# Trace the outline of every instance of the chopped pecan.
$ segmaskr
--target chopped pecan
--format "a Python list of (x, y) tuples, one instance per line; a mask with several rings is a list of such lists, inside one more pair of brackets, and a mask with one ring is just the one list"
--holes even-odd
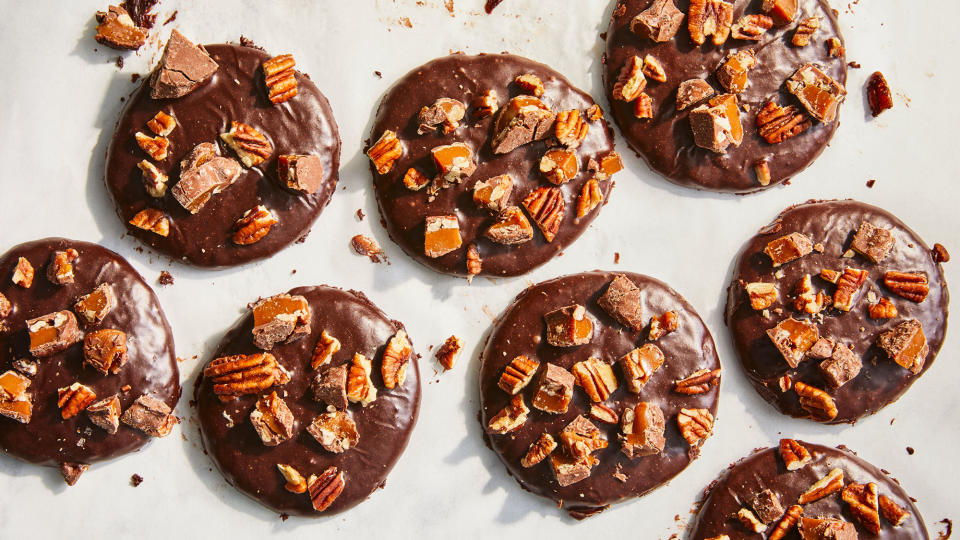
[(627, 457), (632, 458), (661, 453), (665, 444), (664, 432), (665, 428), (665, 419), (662, 411), (657, 404), (640, 401), (635, 407), (626, 407), (623, 411), (621, 422), (621, 429), (622, 433), (619, 437), (622, 445), (621, 450)]
[(147, 29), (139, 27), (130, 16), (127, 10), (120, 6), (109, 6), (108, 11), (96, 13), (97, 25), (95, 38), (97, 42), (115, 49), (125, 50), (136, 50), (146, 42), (147, 36)]
[(854, 303), (854, 297), (866, 281), (868, 275), (868, 271), (847, 267), (839, 278), (836, 289), (833, 296), (833, 308), (845, 311), (850, 311)]
[(743, 130), (737, 98), (734, 94), (724, 94), (713, 97), (705, 104), (698, 106), (690, 112), (689, 119), (695, 143), (699, 146), (717, 153), (725, 153), (729, 145), (739, 146), (743, 138)]
[(721, 368), (713, 370), (703, 369), (696, 371), (682, 379), (675, 381), (673, 390), (678, 393), (688, 395), (698, 395), (708, 392), (711, 388), (719, 385), (721, 373)]
[(283, 103), (298, 95), (298, 87), (294, 69), (295, 61), (292, 55), (288, 54), (284, 54), (272, 58), (262, 63), (262, 68), (265, 78), (265, 84), (268, 90), (268, 99), (275, 104)]
[[(575, 152), (569, 149), (561, 148), (553, 148), (546, 151), (540, 161), (539, 166), (540, 170), (550, 182), (556, 185), (560, 185), (576, 177), (580, 169), (580, 164), (577, 156)], [(558, 127), (560, 124), (560, 115), (558, 115)]]
[(489, 227), (484, 233), (484, 236), (494, 242), (507, 245), (511, 245), (523, 243), (532, 239), (534, 231), (527, 218), (519, 207), (513, 206), (509, 206), (502, 211), (498, 216), (496, 222)]
[(325, 330), (323, 330), (314, 348), (311, 358), (311, 368), (315, 370), (329, 363), (333, 355), (337, 353), (341, 347), (340, 341)]
[(277, 395), (275, 390), (268, 395), (260, 397), (249, 416), (250, 421), (265, 446), (276, 446), (290, 439), (293, 435), (294, 417), (284, 400)]
[(328, 451), (338, 454), (356, 446), (359, 440), (359, 436), (356, 425), (348, 413), (344, 411), (334, 411), (317, 416), (306, 429), (309, 434)]
[(30, 288), (32, 285), (35, 273), (34, 267), (32, 265), (29, 260), (21, 256), (18, 260), (12, 275), (12, 282), (24, 288)]
[(741, 523), (744, 528), (753, 533), (761, 533), (766, 530), (767, 526), (756, 517), (753, 512), (746, 508), (740, 508), (736, 515), (737, 520)]
[(307, 491), (307, 481), (296, 469), (289, 465), (281, 464), (277, 464), (278, 469), (283, 477), (286, 481), (285, 488), (290, 492), (299, 494)]
[(165, 237), (169, 235), (170, 222), (168, 217), (160, 210), (152, 208), (147, 208), (137, 213), (128, 223), (140, 229), (152, 232), (160, 236)]
[(678, 88), (676, 102), (676, 108), (679, 112), (716, 94), (714, 90), (704, 79), (695, 78), (681, 82)]
[(0, 375), (0, 415), (4, 416), (25, 424), (30, 422), (32, 415), (32, 396), (26, 392), (31, 383), (30, 379), (18, 373), (9, 370)]
[(643, 62), (639, 56), (634, 55), (629, 58), (621, 69), (612, 91), (612, 95), (615, 100), (630, 102), (637, 98), (643, 91), (646, 86), (646, 79), (643, 73)]
[(604, 119), (603, 111), (600, 106), (594, 103), (585, 111), (584, 115), (589, 121), (594, 122), (598, 122)]
[(802, 505), (819, 500), (829, 495), (842, 490), (844, 486), (843, 480), (845, 475), (842, 470), (837, 467), (829, 471), (827, 475), (823, 477), (807, 489), (804, 493), (799, 496), (798, 503)]
[(577, 218), (582, 218), (591, 212), (603, 201), (603, 195), (600, 187), (599, 182), (596, 178), (590, 178), (582, 187), (577, 203), (577, 209), (576, 214)]
[(96, 393), (88, 386), (78, 383), (73, 383), (71, 386), (58, 388), (58, 399), (57, 404), (61, 411), (61, 416), (64, 420), (72, 417), (83, 411), (96, 400)]
[(756, 515), (762, 523), (769, 524), (778, 519), (784, 514), (784, 510), (776, 493), (768, 489), (764, 489), (755, 494), (750, 500), (749, 503)]
[(771, 533), (767, 540), (781, 540), (787, 536), (796, 525), (802, 513), (803, 509), (801, 505), (791, 505), (786, 511)]
[(416, 169), (411, 167), (406, 172), (402, 180), (405, 187), (412, 191), (418, 191), (426, 186), (430, 183), (430, 179), (425, 175)]
[(815, 420), (824, 421), (829, 421), (836, 417), (838, 413), (837, 407), (832, 397), (822, 390), (799, 381), (795, 381), (793, 387), (798, 395), (801, 407), (809, 412)]
[(564, 215), (564, 202), (563, 193), (560, 189), (553, 187), (538, 187), (532, 191), (523, 199), (522, 203), (548, 242), (552, 242), (562, 222)]
[(748, 84), (748, 74), (749, 70), (756, 66), (758, 62), (756, 55), (752, 49), (743, 49), (738, 51), (727, 54), (718, 67), (716, 71), (716, 76), (718, 81), (722, 87), (731, 93), (738, 94), (744, 91)]
[(665, 70), (660, 62), (656, 58), (648, 54), (643, 58), (642, 72), (645, 76), (659, 82), (666, 82), (667, 78)]
[(887, 271), (884, 275), (884, 285), (892, 292), (899, 296), (914, 302), (920, 303), (924, 301), (929, 292), (929, 286), (927, 277), (925, 274), (914, 272), (909, 272)]
[(47, 276), (50, 281), (55, 284), (68, 284), (74, 282), (73, 262), (79, 257), (79, 253), (72, 247), (64, 251), (56, 250), (51, 255), (51, 260), (47, 267)]
[(473, 114), (476, 118), (480, 119), (489, 117), (493, 115), (497, 112), (499, 107), (498, 100), (498, 93), (494, 90), (489, 90), (475, 97), (471, 104), (473, 108)]
[(826, 281), (836, 284), (839, 280), (842, 274), (835, 270), (823, 268), (820, 272), (820, 277)]
[(800, 258), (812, 252), (813, 248), (813, 244), (810, 238), (803, 234), (794, 232), (776, 239), (768, 243), (763, 252), (771, 258), (773, 267), (778, 267), (786, 263)]
[(517, 394), (512, 397), (510, 403), (494, 416), (489, 422), (487, 428), (488, 432), (496, 434), (505, 434), (513, 431), (521, 427), (526, 420), (529, 413), (529, 408), (525, 405), (522, 394)]
[(9, 300), (0, 292), (0, 322), (4, 319), (9, 316), (12, 311), (13, 307)]
[(932, 254), (933, 260), (937, 263), (950, 262), (950, 257), (949, 253), (945, 247), (939, 243), (935, 243), (932, 249)]
[(464, 347), (463, 341), (455, 335), (451, 335), (438, 349), (435, 355), (439, 363), (445, 370), (449, 370), (453, 368), (457, 358)]
[(286, 154), (278, 156), (277, 163), (278, 177), (282, 185), (288, 189), (309, 194), (315, 193), (323, 184), (324, 172), (322, 160), (319, 156), (315, 155)]
[(878, 535), (881, 529), (878, 502), (878, 492), (876, 484), (872, 483), (864, 484), (851, 483), (842, 489), (841, 496), (842, 500), (848, 504), (850, 512), (862, 526), (874, 535)]
[(251, 126), (232, 120), (230, 131), (219, 136), (237, 155), (242, 163), (248, 168), (259, 164), (266, 160), (273, 153), (273, 146), (264, 134)]
[(75, 485), (83, 473), (90, 469), (90, 465), (77, 463), (64, 462), (60, 464), (60, 472), (66, 484), (69, 486)]
[(813, 315), (819, 313), (823, 308), (826, 301), (826, 298), (822, 291), (814, 291), (811, 278), (809, 274), (804, 274), (798, 283), (794, 291), (795, 296), (794, 301), (794, 308), (798, 311)]
[(798, 320), (791, 317), (783, 320), (774, 327), (767, 330), (767, 334), (791, 368), (796, 368), (804, 359), (806, 352), (820, 339), (818, 327), (811, 322), (804, 320)]
[(251, 394), (258, 394), (276, 384), (284, 384), (288, 376), (279, 365), (273, 355), (269, 353), (259, 353), (250, 355), (236, 355), (218, 358), (212, 361), (203, 371), (203, 376), (211, 380), (215, 394), (225, 401), (240, 395)]
[(898, 313), (896, 306), (887, 298), (882, 297), (876, 303), (869, 306), (868, 311), (870, 318), (875, 319), (891, 319), (896, 317)]
[(538, 464), (548, 457), (556, 448), (557, 444), (553, 437), (547, 433), (542, 433), (538, 439), (531, 444), (526, 453), (521, 459), (521, 466), (528, 468)]
[(345, 410), (348, 405), (346, 390), (348, 367), (345, 363), (337, 366), (328, 366), (315, 372), (310, 383), (310, 388), (314, 399), (338, 410)]
[(115, 434), (119, 427), (121, 408), (118, 396), (115, 394), (107, 398), (96, 402), (88, 406), (86, 410), (88, 416), (92, 423), (104, 429), (110, 434)]
[(717, 46), (723, 45), (730, 34), (733, 21), (733, 4), (720, 0), (691, 0), (688, 13), (688, 30), (692, 41), (699, 45), (703, 44), (707, 36), (712, 36), (712, 43)]
[(595, 357), (591, 357), (586, 360), (578, 362), (573, 365), (572, 370), (577, 385), (582, 387), (592, 402), (604, 402), (618, 387), (618, 382), (611, 366)]
[(643, 328), (643, 324), (640, 301), (641, 290), (629, 278), (622, 274), (618, 274), (612, 280), (603, 294), (597, 299), (597, 304), (612, 317), (625, 326), (637, 331)]
[(427, 216), (425, 220), (424, 249), (425, 256), (436, 258), (461, 248), (462, 244), (458, 219), (456, 215)]
[(652, 341), (656, 341), (665, 335), (678, 329), (679, 325), (679, 319), (675, 311), (667, 311), (660, 315), (652, 317), (649, 324), (649, 328), (648, 339)]
[(791, 41), (794, 46), (799, 47), (804, 47), (810, 44), (810, 42), (813, 36), (820, 27), (820, 17), (815, 16), (813, 17), (805, 18), (800, 21)]
[(593, 325), (591, 319), (586, 314), (585, 306), (575, 304), (556, 309), (544, 315), (544, 319), (548, 343), (556, 347), (569, 347), (582, 345), (590, 342), (593, 335)]
[(322, 512), (326, 510), (332, 505), (342, 492), (345, 486), (344, 473), (334, 466), (330, 466), (319, 475), (311, 475), (307, 482), (308, 491), (310, 496), (313, 508), (318, 512)]
[(842, 344), (837, 343), (830, 357), (821, 362), (818, 367), (821, 374), (831, 388), (836, 389), (842, 386), (858, 375), (862, 367), (862, 363), (859, 357), (848, 347)]
[(580, 414), (574, 419), (560, 432), (559, 439), (567, 454), (577, 459), (585, 457), (596, 451), (607, 447), (608, 441), (602, 437), (600, 430), (591, 422)]
[(786, 470), (790, 471), (794, 471), (802, 468), (812, 461), (812, 455), (804, 446), (797, 441), (792, 439), (781, 439), (779, 442), (779, 452), (784, 462)]
[(201, 85), (217, 71), (218, 65), (201, 46), (193, 44), (177, 31), (173, 30), (167, 43), (162, 57), (150, 80), (151, 91), (150, 96), (154, 99), (163, 99), (178, 98), (188, 94)]
[(142, 160), (137, 165), (142, 173), (142, 178), (145, 189), (149, 195), (155, 198), (162, 198), (165, 196), (167, 189), (168, 176), (160, 171), (153, 163), (147, 160)]
[(372, 366), (371, 361), (361, 354), (355, 353), (353, 357), (348, 371), (346, 383), (346, 395), (349, 402), (356, 403), (360, 403), (362, 407), (365, 407), (377, 399), (377, 390), (371, 378)]
[(885, 519), (895, 527), (902, 525), (904, 521), (912, 515), (907, 510), (885, 495), (880, 495), (878, 503), (879, 509)]
[(412, 346), (404, 329), (400, 329), (390, 339), (383, 353), (381, 364), (381, 373), (384, 385), (388, 389), (392, 389), (398, 386), (402, 386), (406, 377), (406, 372), (412, 351)]
[(479, 254), (479, 251), (475, 243), (469, 243), (466, 254), (466, 267), (468, 275), (468, 282), (482, 271), (482, 260)]
[(871, 262), (878, 263), (887, 256), (896, 241), (892, 234), (889, 230), (880, 227), (876, 227), (864, 220), (860, 225), (850, 245), (850, 248), (868, 258)]
[(113, 329), (101, 329), (88, 333), (84, 338), (83, 352), (85, 363), (105, 375), (110, 373), (117, 374), (128, 358), (126, 333)]
[(302, 338), (310, 333), (311, 309), (305, 297), (298, 295), (278, 294), (258, 301), (250, 307), (253, 317), (253, 326), (252, 331), (254, 345), (263, 350), (270, 350), (279, 342), (290, 343)]
[(618, 363), (624, 376), (628, 390), (634, 393), (640, 393), (643, 388), (650, 378), (664, 363), (664, 355), (659, 347), (651, 343), (647, 343), (640, 347), (634, 349), (619, 359)]
[(813, 117), (824, 123), (832, 122), (836, 117), (837, 110), (846, 95), (846, 91), (844, 87), (813, 64), (808, 63), (801, 66), (786, 82), (787, 89), (795, 95)]
[(167, 158), (170, 142), (167, 138), (161, 136), (151, 137), (141, 132), (135, 133), (135, 139), (139, 147), (155, 161), (162, 161)]
[(880, 334), (877, 340), (877, 346), (898, 364), (916, 374), (922, 371), (929, 348), (920, 322), (915, 319), (909, 319), (900, 323), (895, 327)]
[(747, 294), (750, 301), (751, 308), (757, 311), (761, 311), (770, 307), (777, 301), (779, 297), (775, 283), (757, 282), (745, 284), (744, 289)]
[(866, 92), (868, 103), (872, 116), (876, 117), (883, 112), (893, 107), (893, 100), (891, 90), (885, 78), (881, 72), (877, 71), (872, 74), (868, 80)]
[(763, 186), (769, 185), (771, 181), (771, 173), (768, 161), (766, 160), (762, 160), (754, 163), (754, 170), (756, 177), (758, 183)]
[(807, 130), (813, 124), (807, 115), (794, 106), (781, 107), (771, 100), (764, 104), (756, 118), (756, 126), (760, 135), (767, 143), (774, 144), (780, 143)]
[(541, 97), (544, 92), (544, 86), (540, 78), (535, 75), (528, 73), (516, 76), (513, 82), (525, 93), (537, 97)]
[(677, 424), (684, 439), (692, 446), (699, 446), (711, 434), (714, 422), (714, 418), (708, 409), (700, 408), (682, 408), (678, 414), (677, 419)]
[(731, 36), (735, 39), (750, 41), (759, 41), (763, 36), (773, 25), (773, 20), (770, 16), (755, 14), (743, 15), (732, 27)]
[(379, 139), (367, 150), (367, 154), (379, 174), (383, 175), (389, 173), (397, 159), (403, 155), (404, 149), (402, 143), (397, 137), (396, 133), (390, 130), (385, 130)]
[(163, 111), (159, 111), (151, 120), (147, 122), (147, 127), (157, 135), (164, 137), (168, 136), (176, 127), (177, 123), (175, 117)]
[(538, 381), (537, 388), (532, 401), (532, 406), (547, 413), (556, 414), (566, 413), (573, 394), (575, 379), (574, 375), (562, 367), (551, 363), (547, 363)]
[[(508, 206), (510, 196), (512, 192), (514, 184), (512, 177), (508, 174), (502, 174), (483, 181), (477, 181), (473, 188), (473, 201), (480, 208), (489, 210), (495, 213), (502, 211)], [(542, 172), (544, 168), (544, 162), (550, 154), (550, 150), (542, 159), (540, 166)], [(567, 152), (563, 150), (555, 150), (553, 151)]]
[(602, 423), (616, 425), (619, 421), (619, 417), (616, 411), (603, 403), (592, 403), (590, 409), (589, 414), (590, 418)]
[(761, 10), (765, 13), (769, 14), (777, 25), (782, 26), (792, 22), (799, 11), (798, 0), (762, 0)]
[(634, 117), (638, 119), (652, 119), (654, 114), (653, 107), (653, 102), (651, 96), (644, 92), (642, 92), (637, 98), (634, 103)]
[(351, 246), (355, 253), (369, 258), (373, 263), (380, 263), (386, 260), (386, 256), (375, 240), (364, 235), (356, 235), (351, 238)]
[(535, 97), (521, 95), (511, 99), (499, 113), (494, 123), (493, 137), (491, 141), (491, 148), (494, 154), (503, 154), (511, 151), (518, 147), (536, 140), (542, 140), (553, 132), (556, 116), (547, 105)]
[(677, 8), (673, 0), (654, 0), (651, 5), (631, 20), (630, 30), (639, 37), (651, 39), (656, 42), (665, 42), (671, 40), (678, 32), (684, 18), (684, 13)]
[(29, 335), (29, 349), (31, 354), (37, 358), (47, 357), (65, 350), (82, 339), (76, 318), (71, 311), (60, 311), (40, 317), (26, 320), (25, 322)]
[(234, 225), (234, 232), (232, 238), (233, 243), (240, 245), (250, 245), (258, 242), (269, 233), (273, 225), (279, 222), (274, 213), (263, 205), (259, 205), (254, 208), (246, 211)]

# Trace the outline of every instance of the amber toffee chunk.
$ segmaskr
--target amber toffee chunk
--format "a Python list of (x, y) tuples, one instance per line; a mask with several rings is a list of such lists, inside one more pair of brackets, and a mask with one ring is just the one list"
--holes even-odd
[[(523, 411), (523, 422), (508, 432), (485, 429), (485, 440), (522, 487), (538, 495), (563, 503), (563, 509), (578, 519), (599, 512), (615, 502), (641, 496), (676, 477), (698, 454), (702, 440), (689, 443), (681, 432), (681, 411), (711, 420), (717, 411), (718, 387), (720, 365), (710, 333), (691, 305), (661, 281), (635, 273), (595, 271), (561, 277), (534, 285), (522, 292), (497, 320), (482, 352), (480, 372), (480, 420), (484, 428), (519, 397), (529, 410)], [(618, 296), (616, 304), (635, 303), (629, 314), (643, 313), (644, 320), (672, 310), (678, 316), (677, 329), (651, 343), (643, 323), (637, 328), (626, 327), (601, 306), (598, 298), (611, 287), (629, 292)], [(550, 344), (544, 315), (573, 306), (584, 307), (584, 319), (592, 321), (592, 336), (580, 345)], [(641, 386), (638, 366), (629, 380), (615, 361), (640, 347), (656, 358), (635, 357), (647, 376)], [(695, 374), (709, 373), (702, 391), (677, 392), (676, 383)], [(527, 386), (501, 383), (505, 374), (522, 372), (533, 377)], [(698, 431), (705, 439), (710, 429)], [(515, 366), (531, 364), (521, 371)]]

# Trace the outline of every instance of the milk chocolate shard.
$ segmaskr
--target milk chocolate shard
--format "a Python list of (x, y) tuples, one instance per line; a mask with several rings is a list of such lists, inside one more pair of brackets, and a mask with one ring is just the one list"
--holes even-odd
[(322, 186), (323, 176), (323, 169), (321, 157), (314, 155), (280, 155), (278, 159), (278, 175), (282, 185), (290, 189), (309, 194), (315, 193)]
[(60, 311), (25, 321), (29, 334), (30, 343), (29, 348), (32, 355), (38, 358), (46, 357), (60, 352), (83, 339), (76, 318), (71, 311)]
[(631, 280), (624, 275), (620, 274), (613, 279), (602, 296), (597, 301), (598, 305), (619, 322), (635, 331), (642, 329), (644, 325), (641, 315), (640, 295), (641, 291)]
[(180, 181), (171, 189), (172, 196), (187, 210), (192, 214), (196, 214), (209, 200), (212, 196), (222, 191), (234, 183), (242, 171), (241, 165), (232, 158), (227, 158), (217, 155), (217, 146), (212, 142), (198, 144), (181, 163)]
[(179, 419), (171, 413), (171, 408), (164, 402), (148, 395), (142, 395), (121, 415), (121, 421), (128, 426), (138, 429), (150, 436), (159, 438), (164, 437), (170, 433), (174, 425), (179, 424)]
[(556, 116), (545, 103), (533, 96), (521, 95), (513, 98), (501, 109), (494, 125), (494, 134), (491, 143), (491, 148), (495, 154), (502, 154), (507, 153), (522, 145), (545, 138), (552, 133)]
[(176, 30), (173, 30), (167, 43), (162, 57), (150, 80), (151, 90), (151, 99), (165, 99), (178, 98), (190, 93), (202, 84), (216, 72), (219, 66), (201, 46), (192, 43)]
[(95, 37), (96, 41), (115, 49), (124, 50), (136, 50), (145, 43), (147, 36), (146, 30), (137, 26), (124, 8), (110, 5), (107, 12), (96, 12), (96, 19), (98, 23)]
[(279, 294), (268, 298), (260, 300), (251, 306), (254, 321), (252, 330), (254, 344), (262, 350), (271, 350), (275, 344), (281, 342), (290, 343), (309, 334), (311, 313), (310, 307), (305, 297), (297, 295)]

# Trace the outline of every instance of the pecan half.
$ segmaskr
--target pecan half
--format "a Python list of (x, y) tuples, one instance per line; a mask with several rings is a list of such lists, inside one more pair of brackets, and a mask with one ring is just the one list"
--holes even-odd
[(643, 73), (643, 62), (639, 56), (634, 55), (629, 58), (621, 69), (612, 91), (612, 95), (615, 100), (630, 102), (637, 98), (643, 91), (646, 86), (646, 80)]
[(574, 364), (571, 371), (575, 378), (577, 385), (583, 388), (592, 402), (604, 402), (618, 387), (618, 382), (611, 366), (597, 358), (591, 357), (585, 361), (581, 361)]
[(643, 91), (635, 101), (634, 109), (633, 113), (635, 118), (640, 119), (651, 119), (654, 115), (652, 97)]
[(899, 296), (914, 302), (920, 303), (924, 301), (929, 292), (929, 286), (927, 276), (921, 273), (909, 272), (887, 271), (884, 275), (884, 285), (892, 292)]
[(781, 143), (807, 130), (812, 126), (812, 122), (808, 116), (793, 105), (782, 107), (771, 100), (764, 104), (756, 116), (756, 126), (760, 135), (767, 143), (774, 144)]
[(345, 485), (344, 473), (334, 466), (326, 468), (320, 475), (311, 475), (307, 483), (308, 490), (311, 500), (313, 508), (318, 512), (322, 512), (328, 509), (340, 495), (344, 489)]
[(390, 172), (395, 162), (402, 156), (404, 151), (402, 143), (397, 137), (396, 133), (390, 130), (385, 130), (381, 136), (366, 152), (373, 164), (379, 174), (383, 175)]
[(673, 389), (676, 393), (687, 395), (698, 395), (708, 392), (711, 388), (720, 385), (721, 368), (713, 370), (702, 369), (696, 371), (685, 378), (675, 381)]
[(371, 361), (361, 354), (355, 353), (353, 357), (348, 371), (346, 385), (346, 392), (348, 401), (354, 403), (360, 403), (361, 407), (365, 407), (377, 399), (377, 390), (371, 378), (372, 366)]
[(814, 419), (821, 421), (829, 421), (836, 417), (838, 413), (837, 407), (832, 397), (822, 390), (799, 381), (796, 381), (793, 386), (799, 397), (799, 401), (802, 408), (810, 412)]
[(561, 225), (564, 215), (564, 202), (562, 190), (554, 187), (539, 187), (530, 192), (523, 200), (523, 204), (534, 221), (543, 234), (547, 242), (552, 242)]
[(677, 424), (684, 439), (692, 446), (699, 446), (712, 432), (714, 418), (708, 409), (700, 408), (682, 408), (678, 414), (677, 419)]
[(667, 76), (664, 68), (660, 62), (656, 58), (648, 54), (643, 58), (642, 69), (642, 73), (649, 78), (659, 82), (666, 82)]
[(289, 376), (284, 372), (271, 353), (258, 353), (250, 355), (236, 355), (218, 358), (212, 361), (203, 371), (204, 377), (211, 380), (214, 391), (224, 402), (240, 395), (257, 394), (276, 384), (283, 384), (287, 381)]
[(876, 303), (869, 306), (868, 311), (870, 318), (875, 319), (889, 319), (897, 317), (898, 312), (896, 307), (888, 298), (882, 297)]
[(219, 136), (236, 153), (242, 163), (248, 168), (259, 164), (266, 160), (273, 153), (273, 146), (263, 134), (251, 126), (240, 122), (232, 121), (230, 131)]
[(779, 442), (779, 453), (785, 464), (785, 468), (789, 471), (794, 471), (802, 468), (812, 461), (812, 455), (804, 446), (797, 441), (792, 439), (781, 439)]
[(407, 367), (412, 351), (412, 346), (404, 329), (396, 331), (389, 341), (384, 351), (381, 363), (381, 372), (385, 387), (391, 389), (397, 386), (402, 386), (405, 380)]
[(487, 428), (487, 432), (495, 434), (506, 434), (520, 428), (525, 422), (530, 411), (526, 405), (521, 394), (517, 394), (512, 397), (510, 403), (495, 415), (489, 422)]
[(547, 433), (542, 433), (538, 439), (531, 444), (526, 453), (521, 459), (521, 466), (528, 468), (538, 464), (548, 457), (557, 447), (557, 443), (553, 437)]
[(582, 218), (594, 210), (604, 199), (598, 180), (595, 178), (590, 178), (582, 187), (577, 203), (577, 207), (576, 214), (577, 218)]
[(798, 503), (802, 505), (821, 499), (831, 494), (841, 491), (843, 487), (844, 472), (838, 468), (834, 468), (825, 476), (812, 485), (805, 492), (799, 496)]
[(469, 243), (466, 254), (466, 267), (468, 275), (468, 282), (482, 271), (482, 261), (477, 247), (475, 243)]
[(58, 399), (57, 404), (61, 411), (61, 416), (64, 420), (72, 417), (78, 414), (84, 410), (96, 400), (96, 393), (88, 386), (78, 383), (73, 383), (71, 386), (58, 389)]
[(868, 271), (847, 267), (839, 278), (836, 289), (833, 296), (833, 308), (845, 311), (850, 311), (854, 303), (854, 297), (864, 284), (868, 276)]
[(707, 36), (712, 36), (712, 43), (717, 46), (723, 45), (729, 36), (733, 22), (733, 4), (720, 0), (691, 0), (688, 13), (688, 30), (692, 41), (701, 46), (705, 41)]
[(619, 416), (615, 410), (602, 403), (592, 403), (590, 409), (589, 414), (590, 418), (602, 423), (616, 425), (619, 421)]
[(250, 245), (258, 242), (267, 235), (278, 220), (274, 213), (263, 205), (258, 206), (245, 212), (234, 224), (234, 232), (232, 236), (233, 243), (240, 245)]
[(147, 208), (137, 213), (128, 223), (140, 229), (152, 232), (163, 237), (168, 237), (170, 226), (169, 218), (160, 210), (152, 208)]

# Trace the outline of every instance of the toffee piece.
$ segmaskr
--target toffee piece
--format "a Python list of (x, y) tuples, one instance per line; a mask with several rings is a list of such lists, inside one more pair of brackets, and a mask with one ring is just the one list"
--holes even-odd
[[(199, 46), (173, 31), (160, 64), (126, 104), (107, 152), (105, 181), (119, 216), (128, 225), (129, 232), (155, 250), (199, 267), (228, 267), (271, 256), (304, 236), (331, 198), (337, 184), (341, 141), (328, 101), (308, 76), (295, 70), (293, 56), (284, 55), (274, 58), (258, 48), (228, 44)], [(265, 70), (273, 74), (266, 81)]]
[[(138, 450), (154, 437), (166, 436), (178, 421), (171, 411), (180, 398), (179, 374), (171, 330), (155, 294), (138, 272), (117, 254), (95, 244), (60, 238), (48, 238), (18, 245), (0, 257), (0, 299), (5, 299), (9, 308), (0, 310), (0, 447), (5, 452), (24, 461), (61, 469), (70, 486), (93, 464)], [(12, 278), (22, 258), (36, 267), (37, 275), (30, 289), (15, 284)], [(47, 269), (58, 264), (56, 253), (71, 253), (71, 281), (60, 283)], [(120, 420), (134, 415), (144, 399), (164, 414), (154, 414), (148, 422), (132, 424)]]
[(788, 208), (747, 243), (740, 255), (728, 293), (726, 317), (742, 365), (756, 390), (784, 414), (831, 423), (851, 423), (897, 400), (932, 364), (943, 343), (947, 323), (949, 294), (941, 266), (923, 240), (889, 212), (855, 200), (810, 202)]
[[(519, 295), (496, 322), (483, 351), (480, 369), (481, 420), (487, 443), (525, 490), (563, 503), (563, 508), (578, 520), (601, 511), (613, 503), (644, 495), (678, 475), (699, 453), (704, 440), (709, 437), (717, 407), (720, 364), (710, 332), (692, 306), (666, 284), (641, 274), (594, 271), (561, 277), (534, 285)], [(547, 315), (570, 306), (582, 306), (593, 327), (590, 340), (575, 346), (550, 344)], [(677, 315), (676, 329), (658, 338), (653, 346), (646, 329), (651, 319), (669, 311)], [(599, 301), (610, 287), (629, 293), (616, 295), (616, 302)], [(661, 353), (655, 361), (644, 357), (651, 348)], [(617, 359), (631, 358), (629, 369)], [(637, 382), (643, 369), (646, 376), (642, 385)]]
[[(295, 306), (301, 332), (297, 338), (272, 342), (269, 352), (260, 348), (258, 327), (270, 324), (268, 317), (287, 317), (290, 310), (263, 310), (264, 300), (250, 305), (251, 312), (224, 336), (194, 389), (204, 447), (229, 483), (245, 494), (276, 512), (316, 518), (349, 510), (381, 487), (405, 448), (418, 415), (420, 399), (420, 381), (416, 353), (410, 348), (388, 350), (392, 342), (410, 343), (401, 323), (390, 319), (360, 292), (323, 286), (297, 288), (268, 298)], [(391, 389), (384, 383), (385, 373), (392, 375), (398, 362), (404, 370)]]
[(379, 105), (367, 148), (379, 210), (389, 235), (411, 258), (441, 273), (471, 277), (475, 275), (515, 276), (541, 265), (576, 240), (598, 213), (612, 186), (611, 175), (623, 166), (614, 149), (613, 135), (594, 100), (549, 67), (510, 54), (452, 55), (416, 67), (392, 86)]
[[(606, 50), (602, 58), (604, 83), (614, 121), (619, 125), (630, 147), (655, 171), (676, 184), (702, 190), (749, 193), (780, 184), (806, 168), (826, 147), (838, 126), (837, 111), (845, 96), (846, 64), (843, 52), (831, 54), (826, 42), (835, 39), (834, 51), (843, 51), (837, 18), (825, 0), (756, 1), (740, 0), (619, 0), (606, 32)], [(818, 22), (806, 46), (790, 42), (802, 20)]]

